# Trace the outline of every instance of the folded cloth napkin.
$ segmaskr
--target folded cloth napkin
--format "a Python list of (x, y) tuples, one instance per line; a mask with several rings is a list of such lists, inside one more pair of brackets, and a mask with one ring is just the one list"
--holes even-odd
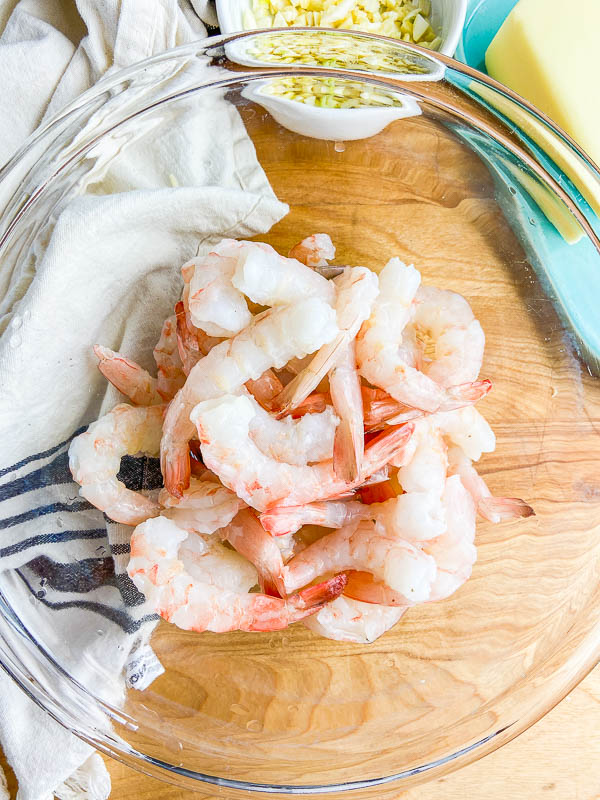
[[(126, 574), (131, 528), (112, 523), (80, 497), (68, 469), (68, 446), (78, 430), (123, 399), (101, 377), (88, 347), (94, 341), (122, 351), (152, 371), (150, 352), (181, 290), (179, 266), (199, 250), (221, 236), (248, 237), (267, 230), (288, 211), (273, 194), (236, 110), (225, 99), (215, 96), (180, 119), (172, 131), (156, 140), (141, 127), (138, 140), (101, 160), (82, 187), (47, 224), (18, 271), (0, 262), (0, 563), (2, 590), (25, 623), (63, 643), (54, 653), (70, 674), (116, 705), (128, 686), (145, 686), (162, 670), (146, 643), (156, 620)], [(179, 44), (206, 36), (205, 24), (215, 24), (214, 11), (199, 0), (0, 0), (0, 73), (3, 89), (0, 98), (0, 162), (6, 161), (32, 131), (108, 72)], [(107, 798), (111, 785), (100, 757), (38, 708), (4, 673), (0, 673), (0, 742), (19, 782), (19, 800), (45, 800), (51, 796)], [(126, 459), (122, 461), (120, 477), (130, 488), (152, 491), (162, 483), (156, 459)]]

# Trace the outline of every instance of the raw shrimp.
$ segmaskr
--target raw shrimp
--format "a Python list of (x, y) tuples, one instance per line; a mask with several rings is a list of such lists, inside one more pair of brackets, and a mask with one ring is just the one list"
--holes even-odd
[[(310, 466), (299, 466), (277, 461), (262, 453), (250, 437), (250, 424), (255, 415), (255, 407), (247, 396), (228, 395), (200, 403), (193, 409), (191, 420), (197, 425), (204, 463), (233, 491), (247, 503), (262, 512), (274, 505), (299, 505), (321, 499), (331, 498), (349, 491), (355, 487), (335, 477), (331, 460)], [(363, 471), (358, 480), (361, 484), (370, 475), (388, 463), (395, 453), (406, 447), (412, 432), (411, 424), (396, 429), (390, 428), (370, 442), (365, 449)]]
[(302, 298), (317, 297), (332, 305), (335, 300), (335, 288), (331, 282), (295, 259), (282, 257), (276, 251), (266, 252), (252, 242), (243, 242), (237, 260), (235, 270), (231, 279), (234, 287), (253, 301), (261, 305), (275, 306), (293, 303)]
[(398, 479), (405, 492), (382, 502), (367, 504), (356, 502), (333, 501), (294, 506), (276, 506), (261, 515), (261, 521), (266, 529), (275, 535), (297, 531), (302, 525), (311, 524), (334, 528), (359, 520), (369, 519), (376, 522), (378, 532), (388, 537), (417, 542), (437, 537), (446, 530), (446, 525), (443, 501), (448, 463), (446, 448), (440, 433), (424, 419), (414, 424), (414, 433), (410, 441), (402, 451), (401, 460), (406, 464), (399, 470)]
[(75, 438), (69, 448), (69, 466), (74, 478), (80, 485), (80, 495), (115, 521), (134, 526), (160, 512), (160, 506), (148, 497), (129, 489), (116, 477), (120, 469), (121, 457), (141, 453), (156, 456), (159, 452), (164, 406), (135, 407), (125, 404), (119, 404), (111, 411), (90, 425), (86, 431)]
[(485, 343), (485, 337), (480, 324), (475, 318), (468, 302), (463, 296), (454, 292), (433, 287), (420, 286), (417, 292), (414, 314), (412, 322), (418, 332), (423, 333), (435, 342), (435, 353), (433, 361), (424, 367), (425, 373), (440, 386), (446, 387), (475, 381), (481, 368)]
[(495, 435), (488, 422), (477, 409), (471, 406), (467, 406), (450, 412), (439, 412), (430, 417), (430, 424), (435, 425), (448, 440), (462, 449), (468, 458), (477, 462), (483, 453), (494, 452), (496, 445)]
[(318, 462), (331, 459), (334, 447), (334, 438), (338, 421), (331, 405), (322, 413), (304, 415), (298, 419), (288, 417), (278, 420), (261, 407), (253, 398), (248, 398), (252, 402), (255, 414), (249, 425), (250, 436), (261, 452), (276, 460), (297, 465), (305, 465), (311, 462)]
[(425, 412), (410, 407), (400, 403), (383, 390), (362, 385), (361, 392), (363, 403), (364, 427), (369, 431), (382, 429), (389, 418), (400, 420), (401, 416), (403, 422), (414, 420), (423, 416)]
[(136, 405), (145, 406), (161, 404), (163, 400), (157, 390), (157, 380), (151, 376), (148, 372), (136, 363), (109, 348), (94, 344), (93, 350), (99, 361), (98, 367), (100, 371), (109, 382)]
[(184, 372), (186, 376), (200, 359), (206, 355), (215, 345), (220, 343), (223, 339), (209, 336), (203, 331), (192, 324), (190, 313), (186, 309), (184, 301), (179, 301), (175, 306), (177, 333), (177, 345)]
[(361, 384), (356, 365), (354, 342), (350, 342), (342, 350), (336, 365), (329, 374), (330, 389), (333, 405), (340, 419), (335, 435), (333, 453), (333, 464), (336, 475), (347, 482), (354, 482), (360, 473), (364, 449), (364, 426)]
[(272, 370), (268, 369), (258, 379), (247, 381), (245, 385), (248, 390), (260, 404), (264, 409), (270, 409), (271, 402), (283, 388), (282, 383)]
[[(428, 602), (445, 599), (457, 590), (470, 576), (477, 554), (473, 543), (475, 532), (475, 509), (473, 501), (457, 475), (447, 479), (444, 495), (446, 529), (442, 535), (422, 543), (422, 552), (435, 560), (437, 571), (430, 587)], [(364, 602), (403, 607), (406, 603), (406, 596), (391, 585), (387, 579), (364, 571), (350, 573), (345, 591), (350, 597)]]
[(235, 335), (249, 324), (252, 316), (243, 295), (232, 283), (232, 277), (237, 266), (240, 251), (250, 245), (264, 255), (265, 249), (261, 246), (253, 243), (239, 242), (229, 239), (223, 239), (205, 258), (196, 258), (186, 263), (182, 269), (184, 280), (189, 279), (188, 307), (193, 324), (211, 336), (228, 337)]
[(294, 591), (325, 574), (349, 570), (356, 570), (368, 572), (404, 597), (406, 606), (429, 600), (432, 585), (436, 578), (436, 562), (432, 557), (408, 542), (385, 537), (378, 533), (374, 524), (368, 520), (349, 524), (317, 540), (291, 559), (284, 569), (284, 583), (288, 592)]
[(444, 496), (446, 523), (446, 532), (439, 537), (423, 543), (423, 551), (434, 558), (437, 566), (437, 575), (431, 589), (430, 602), (447, 598), (459, 588), (470, 577), (473, 565), (478, 557), (474, 543), (476, 524), (475, 505), (470, 495), (463, 485), (459, 476), (452, 476), (447, 480)]
[[(235, 630), (254, 631), (270, 631), (282, 629), (310, 614), (315, 613), (344, 589), (345, 576), (337, 576), (317, 586), (283, 599), (248, 592), (248, 580), (241, 582), (237, 568), (225, 563), (217, 573), (212, 563), (208, 569), (203, 566), (205, 540), (178, 527), (173, 521), (161, 516), (139, 525), (134, 532), (131, 541), (131, 555), (128, 567), (128, 574), (153, 608), (165, 619), (186, 630), (223, 632)], [(230, 557), (239, 565), (240, 556), (230, 550)], [(216, 549), (218, 542), (212, 542), (210, 550)], [(223, 549), (219, 553), (219, 558), (223, 557)]]
[(394, 626), (406, 611), (407, 607), (389, 607), (373, 605), (352, 599), (344, 594), (328, 604), (316, 614), (303, 620), (302, 624), (315, 633), (329, 639), (362, 644), (367, 644), (373, 642)]
[(375, 512), (370, 506), (354, 501), (327, 501), (307, 504), (300, 506), (277, 506), (261, 514), (259, 518), (264, 528), (276, 537), (296, 532), (304, 525), (315, 525), (330, 528), (339, 528), (355, 520), (374, 518)]
[(164, 401), (170, 401), (186, 381), (178, 351), (176, 316), (170, 316), (164, 321), (159, 340), (153, 351), (153, 355), (157, 366), (157, 382), (156, 387), (158, 393)]
[(200, 534), (211, 534), (217, 530), (229, 524), (232, 520), (245, 505), (235, 494), (220, 484), (209, 480), (203, 480), (192, 476), (189, 487), (180, 499), (175, 498), (164, 489), (159, 493), (158, 502), (167, 509), (162, 512), (163, 516), (171, 519), (183, 529)]
[(451, 394), (411, 363), (412, 355), (408, 361), (402, 347), (404, 330), (414, 313), (415, 299), (420, 282), (420, 275), (414, 267), (404, 265), (398, 258), (392, 258), (379, 275), (380, 294), (375, 302), (371, 316), (363, 325), (358, 335), (356, 349), (359, 371), (369, 382), (384, 390), (401, 403), (429, 412), (455, 408), (463, 403), (460, 389), (468, 393), (470, 386), (456, 387)]
[(535, 515), (534, 510), (524, 501), (518, 498), (494, 497), (483, 478), (478, 474), (471, 461), (460, 447), (454, 447), (449, 450), (450, 474), (459, 475), (462, 482), (474, 501), (478, 512), (488, 521), (494, 523)]
[(284, 565), (281, 551), (275, 540), (263, 527), (251, 511), (247, 509), (242, 511), (219, 532), (220, 536), (225, 539), (256, 568), (260, 580), (261, 590), (269, 595), (282, 596), (286, 594), (283, 579)]
[(329, 371), (336, 366), (347, 345), (354, 340), (362, 324), (369, 316), (373, 305), (379, 293), (379, 283), (376, 273), (363, 267), (354, 267), (346, 270), (331, 282), (336, 285), (337, 295), (335, 307), (339, 332), (336, 337), (322, 347), (307, 366), (291, 381), (274, 401), (274, 408), (286, 411), (298, 405), (314, 390)]
[(309, 236), (298, 243), (288, 252), (288, 257), (295, 259), (310, 267), (327, 266), (329, 261), (335, 257), (336, 250), (328, 234), (319, 233)]
[(235, 337), (216, 346), (192, 369), (184, 386), (170, 404), (165, 420), (161, 445), (161, 463), (166, 489), (177, 498), (189, 484), (190, 467), (189, 463), (188, 442), (194, 435), (194, 426), (190, 420), (190, 413), (198, 402), (238, 390), (248, 379), (256, 379), (271, 366), (282, 367), (292, 356), (305, 356), (336, 336), (335, 311), (320, 298), (309, 298), (293, 305), (267, 311), (256, 316), (251, 325)]

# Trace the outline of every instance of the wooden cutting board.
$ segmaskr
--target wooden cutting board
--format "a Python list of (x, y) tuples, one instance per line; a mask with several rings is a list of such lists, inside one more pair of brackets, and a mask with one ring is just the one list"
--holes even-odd
[[(397, 795), (404, 800), (464, 800), (464, 798), (509, 800), (600, 800), (600, 672), (599, 666), (564, 700), (534, 727), (495, 753), (448, 776)], [(207, 800), (215, 795), (185, 791), (139, 773), (111, 759), (104, 758), (112, 780), (111, 800)], [(0, 764), (6, 771), (11, 799), (16, 796), (16, 781), (1, 752)]]

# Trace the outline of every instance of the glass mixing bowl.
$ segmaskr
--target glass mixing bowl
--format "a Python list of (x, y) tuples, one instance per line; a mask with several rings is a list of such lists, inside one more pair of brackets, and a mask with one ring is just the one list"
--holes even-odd
[[(19, 513), (4, 514), (0, 583), (0, 649), (3, 666), (35, 701), (66, 727), (102, 751), (154, 776), (225, 797), (355, 790), (352, 796), (396, 796), (399, 789), (450, 771), (499, 747), (539, 719), (593, 667), (600, 651), (600, 394), (596, 316), (600, 294), (599, 226), (593, 211), (600, 195), (599, 173), (570, 140), (529, 105), (487, 78), (447, 58), (399, 42), (346, 32), (301, 30), (240, 34), (186, 46), (108, 76), (28, 141), (0, 174), (4, 346), (11, 347), (10, 374), (0, 376), (1, 425), (21, 398), (13, 376), (26, 368), (35, 373), (40, 396), (52, 391), (43, 413), (23, 422), (16, 445), (2, 451), (1, 496), (20, 499)], [(225, 235), (247, 236), (272, 226), (256, 237), (285, 252), (297, 239), (316, 231), (328, 231), (337, 246), (337, 263), (380, 267), (392, 254), (417, 265), (426, 281), (465, 294), (488, 337), (483, 373), (495, 388), (480, 406), (497, 433), (497, 452), (483, 457), (480, 467), (494, 493), (526, 498), (537, 517), (496, 526), (479, 522), (478, 559), (471, 579), (449, 600), (411, 609), (394, 629), (368, 646), (321, 639), (300, 625), (272, 634), (194, 634), (149, 617), (124, 573), (130, 529), (113, 525), (82, 501), (66, 467), (66, 439), (118, 398), (95, 369), (90, 347), (100, 338), (150, 367), (152, 345), (181, 288), (179, 267), (204, 241)], [(39, 356), (27, 363), (21, 342), (35, 319), (20, 314), (19, 296), (49, 285), (38, 280), (50, 246), (72, 259), (106, 253), (97, 282), (82, 270), (95, 319), (82, 319), (67, 286), (56, 306), (57, 325), (76, 325), (78, 345), (59, 358), (40, 336)], [(131, 213), (137, 196), (182, 209), (178, 226)], [(128, 464), (131, 486), (157, 486), (156, 463)], [(123, 202), (123, 224), (104, 239), (103, 210)], [(146, 333), (132, 341), (116, 310), (124, 303)], [(110, 270), (123, 273), (122, 291), (101, 289)], [(334, 99), (308, 106), (294, 96), (309, 91)], [(181, 147), (194, 152), (193, 168), (178, 173)], [(54, 491), (57, 500), (40, 511), (36, 491)], [(152, 254), (148, 267), (136, 263), (136, 241)], [(360, 97), (360, 108), (336, 108), (348, 97)], [(286, 88), (279, 99), (263, 87)], [(260, 203), (278, 212), (260, 214)]]

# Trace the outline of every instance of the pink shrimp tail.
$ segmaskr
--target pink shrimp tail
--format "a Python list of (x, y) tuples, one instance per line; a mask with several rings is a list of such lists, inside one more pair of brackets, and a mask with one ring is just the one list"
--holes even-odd
[(172, 496), (178, 499), (182, 499), (184, 490), (188, 488), (190, 484), (191, 472), (190, 455), (187, 446), (185, 450), (175, 453), (171, 452), (168, 456), (161, 457), (161, 466), (165, 487)]
[(316, 413), (322, 413), (331, 402), (330, 394), (324, 393), (316, 392), (307, 396), (307, 398), (292, 409), (278, 413), (276, 418), (282, 418), (289, 415), (293, 418), (299, 418), (305, 414)]
[(385, 583), (378, 581), (369, 573), (358, 571), (349, 571), (347, 584), (344, 590), (345, 596), (367, 603), (397, 607), (408, 607), (407, 599), (402, 595), (389, 588)]
[(299, 610), (305, 609), (313, 612), (340, 595), (344, 590), (348, 580), (345, 573), (340, 573), (319, 584), (305, 588), (293, 596), (289, 598), (288, 602), (295, 608)]
[[(343, 592), (347, 579), (345, 574), (341, 573), (322, 583), (307, 588), (282, 600), (278, 598), (265, 596), (259, 601), (267, 613), (257, 614), (256, 618), (246, 624), (242, 629), (250, 631), (271, 631), (283, 629), (289, 625), (317, 612)], [(286, 613), (282, 613), (282, 604)]]
[(480, 498), (477, 505), (477, 509), (481, 515), (485, 519), (493, 523), (535, 516), (535, 510), (520, 498), (500, 498), (491, 496)]
[(334, 470), (337, 477), (349, 483), (355, 482), (359, 475), (360, 467), (359, 459), (357, 457), (357, 449), (351, 424), (348, 420), (341, 420), (336, 430), (334, 439), (333, 460)]
[(260, 522), (265, 530), (269, 532), (272, 536), (282, 536), (299, 529), (296, 523), (297, 506), (279, 506), (259, 515)]
[(406, 447), (414, 431), (415, 427), (413, 423), (409, 423), (402, 425), (389, 427), (369, 442), (365, 449), (364, 465), (369, 468), (368, 475), (388, 464), (391, 459), (397, 457), (401, 457), (401, 453)]
[(446, 390), (446, 399), (439, 410), (442, 411), (450, 411), (474, 404), (485, 397), (492, 390), (492, 382), (486, 378), (485, 380), (462, 384), (456, 386), (450, 387)]

